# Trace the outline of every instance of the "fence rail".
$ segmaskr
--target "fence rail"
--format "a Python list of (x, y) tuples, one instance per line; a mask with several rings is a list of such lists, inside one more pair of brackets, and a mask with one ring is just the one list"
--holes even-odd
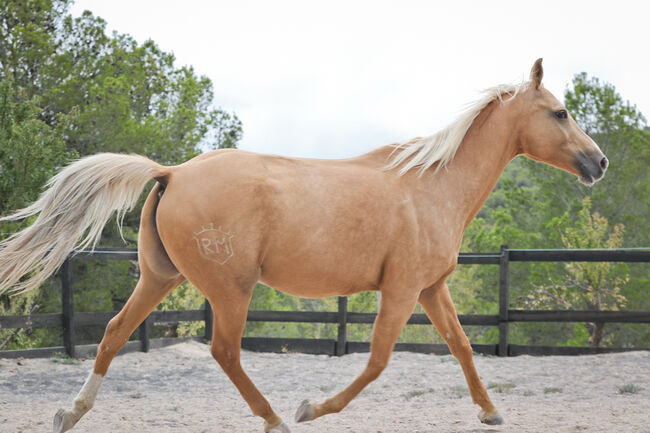
[[(650, 348), (616, 348), (560, 347), (516, 345), (508, 343), (508, 324), (515, 322), (587, 322), (650, 323), (650, 311), (583, 311), (561, 310), (509, 310), (509, 262), (570, 261), (601, 262), (650, 262), (650, 249), (586, 250), (533, 250), (511, 249), (504, 245), (499, 253), (459, 254), (458, 264), (499, 265), (499, 313), (494, 315), (458, 315), (462, 325), (498, 326), (499, 332), (499, 344), (472, 344), (474, 351), (488, 355), (513, 356), (524, 354), (543, 355), (555, 354), (564, 355), (616, 352), (630, 350), (650, 350)], [(97, 344), (75, 345), (75, 327), (95, 325), (105, 326), (117, 312), (74, 312), (72, 292), (72, 282), (71, 261), (76, 260), (96, 259), (107, 260), (137, 260), (137, 250), (106, 248), (101, 250), (77, 252), (66, 260), (59, 273), (62, 286), (62, 312), (19, 316), (0, 316), (0, 329), (63, 327), (62, 346), (46, 348), (0, 351), (0, 358), (52, 356), (56, 352), (64, 352), (71, 357), (95, 354)], [(377, 316), (373, 313), (348, 312), (347, 297), (339, 297), (337, 312), (279, 311), (248, 311), (248, 322), (297, 322), (338, 324), (337, 339), (255, 338), (242, 338), (242, 347), (249, 350), (275, 352), (286, 351), (335, 355), (369, 351), (369, 343), (347, 341), (347, 324), (372, 324)], [(188, 338), (169, 338), (149, 339), (151, 323), (173, 323), (185, 321), (205, 321), (205, 336), (189, 338), (209, 340), (213, 320), (210, 306), (206, 300), (203, 310), (155, 311), (138, 327), (139, 341), (129, 341), (121, 352), (143, 351), (183, 341)], [(447, 346), (442, 344), (397, 343), (394, 350), (444, 354), (449, 353)], [(425, 314), (413, 314), (407, 323), (422, 325), (431, 323)]]

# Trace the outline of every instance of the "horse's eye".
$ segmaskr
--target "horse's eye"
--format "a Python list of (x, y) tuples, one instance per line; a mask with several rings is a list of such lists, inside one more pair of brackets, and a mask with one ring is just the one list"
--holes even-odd
[(565, 110), (559, 110), (554, 113), (557, 118), (560, 119), (567, 119), (568, 115), (567, 111)]

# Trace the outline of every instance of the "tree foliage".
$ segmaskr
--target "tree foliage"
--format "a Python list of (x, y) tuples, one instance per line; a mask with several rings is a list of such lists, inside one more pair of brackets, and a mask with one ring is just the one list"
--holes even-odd
[(0, 64), (4, 73), (13, 75), (15, 85), (27, 97), (39, 96), (43, 102), (42, 119), (53, 127), (60, 122), (60, 114), (78, 110), (78, 114), (65, 131), (67, 148), (83, 155), (107, 151), (140, 153), (165, 164), (178, 164), (205, 150), (235, 146), (242, 133), (241, 122), (234, 115), (213, 107), (212, 83), (206, 76), (197, 76), (191, 66), (175, 67), (173, 54), (162, 51), (151, 39), (139, 45), (130, 35), (114, 33), (111, 37), (105, 34), (106, 22), (87, 11), (76, 19), (67, 14), (70, 1), (31, 0), (22, 2), (3, 2), (0, 26)]
[[(39, 116), (42, 111), (37, 97), (21, 100), (15, 88), (11, 75), (0, 82), (0, 152), (0, 213), (25, 206), (38, 197), (38, 192), (43, 184), (49, 179), (64, 160), (65, 143), (60, 128), (55, 128), (42, 121)], [(65, 125), (67, 118), (60, 116), (58, 125)]]
[[(627, 304), (621, 288), (630, 281), (629, 269), (625, 263), (598, 262), (594, 263), (584, 262), (569, 262), (562, 265), (564, 272), (550, 274), (547, 280), (538, 285), (531, 280), (532, 289), (527, 293), (524, 305), (530, 309), (596, 310), (594, 311), (617, 310)], [(569, 249), (618, 248), (622, 246), (624, 229), (622, 223), (610, 228), (607, 219), (595, 212), (591, 214), (591, 201), (586, 197), (576, 220), (570, 220), (568, 212), (561, 217), (552, 219), (548, 224), (550, 230), (557, 233), (564, 247)], [(597, 347), (602, 343), (604, 323), (586, 324), (589, 334), (588, 345)]]
[[(63, 165), (78, 157), (99, 152), (139, 153), (164, 164), (178, 164), (204, 151), (226, 147), (235, 147), (242, 136), (242, 124), (236, 116), (215, 106), (212, 84), (209, 78), (198, 75), (191, 66), (176, 66), (173, 54), (164, 52), (151, 39), (140, 44), (128, 35), (116, 33), (106, 35), (106, 22), (87, 11), (75, 19), (67, 13), (72, 0), (26, 0), (0, 2), (0, 165), (0, 215), (25, 206), (38, 197), (44, 183)], [(75, 266), (75, 308), (79, 311), (115, 310), (121, 308), (132, 290), (137, 272), (136, 263), (122, 262), (99, 263), (86, 262)], [(56, 283), (52, 281), (28, 302), (1, 296), (2, 312), (19, 314), (27, 312), (37, 304), (40, 312), (60, 311)], [(123, 221), (128, 246), (135, 246), (139, 215), (138, 207)], [(114, 225), (108, 224), (102, 236), (102, 245), (125, 246)], [(0, 223), (0, 233), (5, 237), (31, 221), (20, 223)]]

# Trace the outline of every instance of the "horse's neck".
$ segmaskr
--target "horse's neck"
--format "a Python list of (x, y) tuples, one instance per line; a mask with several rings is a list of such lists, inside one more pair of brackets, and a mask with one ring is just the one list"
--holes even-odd
[(429, 182), (428, 188), (431, 193), (432, 207), (442, 209), (435, 213), (439, 217), (441, 212), (447, 213), (458, 226), (462, 233), (484, 204), (506, 166), (517, 155), (517, 147), (511, 121), (503, 110), (491, 106), (486, 112), (479, 115), (468, 131), (456, 153), (454, 159), (444, 168), (435, 173), (433, 169), (422, 177), (422, 182)]

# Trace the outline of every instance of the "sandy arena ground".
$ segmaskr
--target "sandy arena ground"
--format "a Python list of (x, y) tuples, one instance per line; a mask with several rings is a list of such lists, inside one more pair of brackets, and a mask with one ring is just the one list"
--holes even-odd
[[(360, 433), (507, 432), (606, 432), (637, 433), (650, 432), (650, 351), (574, 357), (531, 357), (499, 358), (476, 356), (475, 362), (494, 402), (507, 422), (501, 426), (484, 426), (477, 421), (478, 407), (471, 403), (460, 367), (452, 357), (395, 352), (387, 370), (343, 411), (308, 423), (296, 424), (293, 420), (294, 411), (305, 397), (322, 400), (349, 383), (364, 367), (368, 354), (351, 354), (340, 358), (299, 354), (270, 354), (245, 352), (241, 361), (253, 380), (295, 433), (350, 432)], [(208, 346), (193, 341), (145, 353), (132, 353), (116, 357), (94, 407), (71, 431), (100, 433), (129, 432), (235, 432), (262, 432), (262, 420), (252, 415), (232, 384), (211, 357)], [(56, 363), (49, 359), (23, 360), (0, 359), (0, 433), (50, 432), (53, 416), (59, 407), (69, 406), (92, 367), (92, 359), (73, 365)], [(620, 393), (619, 386), (636, 385), (630, 392)]]

